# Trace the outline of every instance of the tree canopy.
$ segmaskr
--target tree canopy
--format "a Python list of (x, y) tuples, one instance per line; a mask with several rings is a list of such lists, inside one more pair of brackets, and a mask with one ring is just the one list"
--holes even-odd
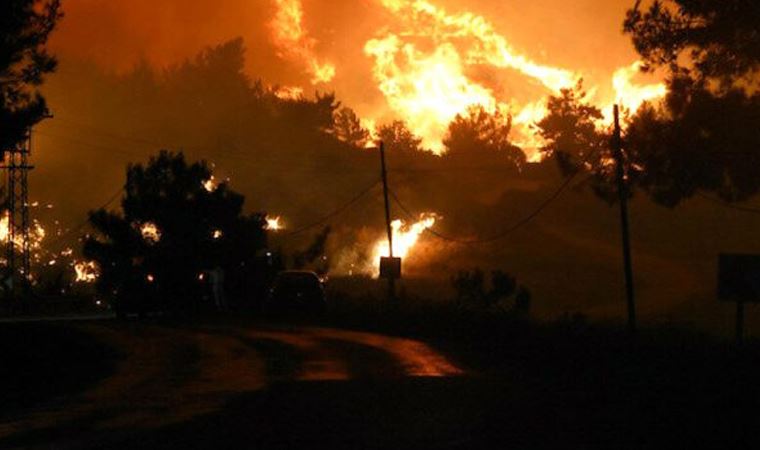
[(110, 212), (102, 209), (90, 213), (90, 222), (97, 234), (87, 239), (84, 248), (85, 256), (97, 262), (101, 272), (97, 287), (101, 294), (114, 298), (117, 302), (134, 297), (142, 297), (151, 292), (155, 293), (155, 298), (170, 302), (169, 307), (181, 309), (189, 306), (193, 300), (197, 300), (199, 275), (220, 266), (231, 278), (247, 266), (252, 267), (252, 258), (266, 246), (265, 218), (262, 214), (243, 215), (243, 197), (228, 188), (225, 182), (214, 186), (210, 167), (204, 162), (188, 163), (182, 153), (161, 152), (158, 156), (151, 158), (147, 165), (138, 164), (128, 166), (121, 213)]
[(412, 153), (422, 151), (422, 139), (413, 134), (404, 121), (394, 121), (389, 124), (380, 126), (378, 130), (378, 137), (385, 145), (386, 149), (393, 152), (408, 153)]
[(588, 103), (581, 84), (572, 89), (562, 89), (560, 95), (550, 97), (547, 103), (549, 114), (536, 124), (538, 134), (547, 142), (540, 150), (544, 156), (553, 158), (557, 163), (563, 175), (570, 175), (583, 169), (585, 164), (596, 166), (601, 157), (607, 152), (608, 138), (597, 129), (597, 123), (603, 117), (600, 109)]
[(639, 0), (627, 14), (624, 30), (631, 35), (634, 45), (650, 69), (663, 66), (668, 72), (669, 95), (661, 104), (644, 106), (631, 120), (626, 139), (628, 157), (643, 168), (639, 182), (658, 202), (672, 207), (701, 190), (713, 191), (727, 201), (742, 201), (760, 192), (760, 134), (756, 125), (760, 120), (760, 6), (754, 0), (706, 0), (702, 1), (671, 0), (653, 2), (645, 9)]
[(452, 159), (475, 159), (483, 162), (500, 160), (519, 168), (525, 164), (526, 158), (522, 150), (509, 141), (509, 134), (511, 130), (511, 117), (505, 115), (500, 111), (489, 112), (483, 106), (475, 106), (470, 108), (466, 114), (457, 115), (449, 126), (448, 131), (443, 143), (447, 150), (447, 156)]
[(360, 119), (352, 109), (347, 107), (343, 107), (334, 112), (334, 123), (332, 129), (334, 136), (340, 140), (356, 147), (363, 148), (369, 143), (371, 136), (369, 131), (363, 127)]
[(754, 0), (657, 0), (650, 3), (648, 8), (642, 8), (642, 1), (638, 0), (633, 8), (627, 12), (624, 28), (631, 36), (636, 49), (646, 63), (654, 67), (666, 65), (674, 73), (687, 73), (695, 78), (717, 80), (725, 89), (740, 83), (749, 82), (757, 86), (760, 63), (760, 5)]
[(6, 0), (0, 3), (0, 148), (5, 150), (14, 146), (23, 140), (28, 128), (41, 120), (47, 113), (46, 104), (38, 89), (44, 80), (44, 76), (54, 71), (56, 67), (56, 59), (47, 52), (46, 45), (49, 37), (62, 15), (59, 0)]

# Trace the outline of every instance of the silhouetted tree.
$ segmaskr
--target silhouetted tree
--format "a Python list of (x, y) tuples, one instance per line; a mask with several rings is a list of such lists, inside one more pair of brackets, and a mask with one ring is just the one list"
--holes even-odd
[(318, 275), (326, 275), (329, 271), (329, 262), (326, 256), (326, 247), (328, 239), (333, 230), (328, 226), (323, 229), (315, 238), (309, 247), (302, 251), (296, 252), (293, 257), (295, 269), (304, 269), (308, 267), (312, 268)]
[(247, 275), (240, 273), (240, 268), (250, 264), (258, 251), (266, 247), (265, 219), (263, 215), (244, 216), (242, 212), (243, 197), (229, 189), (225, 183), (212, 187), (206, 183), (211, 179), (211, 171), (205, 162), (187, 163), (182, 153), (171, 153), (163, 151), (156, 157), (152, 157), (147, 165), (129, 165), (121, 214), (101, 209), (90, 213), (90, 222), (98, 234), (87, 239), (84, 246), (84, 255), (97, 262), (101, 272), (96, 288), (100, 293), (114, 299), (117, 304), (136, 300), (151, 301), (175, 310), (192, 308), (199, 299), (201, 273), (219, 267), (224, 269), (228, 278)]
[(530, 308), (531, 294), (524, 286), (519, 285), (515, 277), (501, 270), (491, 272), (490, 281), (486, 279), (485, 273), (479, 269), (459, 271), (451, 280), (452, 285), (456, 293), (457, 302), (463, 306), (472, 306), (482, 308), (489, 308), (511, 302), (511, 310), (520, 314), (527, 314)]
[[(536, 124), (538, 134), (546, 141), (545, 145), (540, 149), (544, 156), (553, 159), (557, 164), (563, 176), (568, 176), (583, 172), (588, 173), (587, 180), (596, 194), (606, 201), (613, 202), (617, 197), (617, 188), (613, 178), (611, 163), (610, 141), (611, 135), (609, 130), (600, 129), (597, 124), (603, 117), (601, 110), (587, 102), (585, 93), (580, 83), (574, 88), (562, 89), (558, 96), (551, 96), (547, 102), (548, 114)], [(635, 174), (632, 170), (628, 177), (629, 183)]]
[(509, 134), (511, 130), (511, 117), (505, 116), (498, 110), (492, 113), (488, 112), (481, 106), (474, 106), (468, 110), (467, 115), (457, 115), (450, 125), (443, 143), (447, 150), (447, 157), (453, 159), (467, 159), (478, 160), (482, 163), (487, 162), (501, 161), (519, 168), (524, 165), (526, 160), (525, 155), (520, 148), (511, 144), (509, 140)]
[(637, 0), (633, 8), (627, 12), (624, 28), (631, 36), (636, 49), (650, 67), (667, 66), (672, 73), (700, 80), (710, 79), (719, 81), (723, 88), (727, 89), (739, 83), (749, 82), (757, 86), (757, 72), (760, 67), (760, 8), (755, 0), (657, 0), (650, 3), (648, 8), (642, 8), (642, 0)]
[(47, 112), (46, 104), (38, 89), (44, 80), (44, 76), (54, 71), (56, 67), (56, 59), (47, 52), (46, 45), (49, 37), (62, 15), (60, 8), (60, 0), (4, 0), (0, 5), (0, 148), (5, 150), (14, 146), (22, 140), (28, 128), (41, 120)]
[(379, 127), (378, 132), (378, 138), (384, 143), (387, 150), (392, 152), (409, 153), (418, 152), (423, 150), (421, 146), (422, 140), (411, 132), (403, 121), (396, 121)]
[(587, 164), (595, 166), (602, 156), (607, 153), (608, 141), (609, 137), (597, 130), (596, 122), (602, 118), (602, 112), (596, 107), (585, 102), (586, 95), (580, 84), (573, 89), (562, 89), (559, 96), (551, 96), (546, 104), (549, 112), (537, 125), (538, 132), (547, 143), (540, 149), (544, 156), (553, 158), (557, 163), (562, 173), (566, 176), (585, 169)]
[(760, 131), (756, 125), (760, 119), (759, 71), (760, 67), (760, 7), (753, 0), (709, 0), (701, 1), (671, 0), (666, 2), (656, 1), (643, 11), (639, 0), (627, 14), (624, 30), (631, 35), (636, 48), (651, 69), (662, 66), (668, 70), (670, 93), (662, 104), (643, 108), (633, 118), (626, 137), (628, 156), (632, 163), (642, 168), (640, 184), (660, 203), (673, 207), (699, 190), (713, 191), (728, 201), (744, 200), (760, 191)]
[(671, 207), (701, 190), (714, 192), (726, 201), (742, 201), (760, 192), (760, 128), (754, 125), (760, 123), (760, 95), (748, 95), (741, 89), (733, 88), (718, 96), (706, 88), (695, 88), (688, 79), (681, 79), (686, 86), (674, 85), (664, 105), (644, 107), (634, 116), (626, 134), (626, 142), (632, 159), (644, 169), (637, 174), (637, 183), (658, 202)]
[(333, 128), (334, 135), (340, 140), (356, 147), (364, 148), (370, 140), (370, 134), (368, 130), (364, 128), (355, 112), (351, 108), (343, 107), (335, 112)]

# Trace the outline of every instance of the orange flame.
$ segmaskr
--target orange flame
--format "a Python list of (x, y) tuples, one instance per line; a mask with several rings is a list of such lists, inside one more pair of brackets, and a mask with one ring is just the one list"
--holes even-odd
[(74, 263), (75, 275), (75, 282), (79, 283), (92, 284), (98, 279), (99, 275), (99, 268), (94, 261), (79, 261)]
[[(515, 128), (541, 120), (539, 102), (523, 106), (498, 100), (490, 89), (473, 81), (465, 74), (472, 65), (488, 65), (499, 68), (512, 69), (538, 82), (552, 92), (575, 85), (580, 77), (571, 71), (536, 63), (514, 51), (505, 38), (497, 33), (491, 24), (482, 17), (470, 13), (450, 14), (426, 0), (381, 0), (382, 5), (396, 15), (405, 27), (400, 33), (389, 33), (384, 37), (371, 40), (365, 45), (365, 53), (375, 59), (373, 73), (392, 110), (403, 117), (414, 132), (422, 138), (425, 146), (440, 154), (443, 150), (441, 143), (449, 124), (455, 117), (475, 105), (483, 106), (487, 111), (517, 112), (514, 116)], [(420, 37), (428, 38), (437, 45), (431, 52), (420, 51), (412, 39)], [(465, 39), (469, 45), (460, 44)]]
[(209, 178), (209, 179), (202, 182), (202, 185), (207, 192), (212, 193), (218, 188), (218, 183), (213, 175)]
[[(29, 231), (29, 247), (33, 250), (38, 250), (42, 247), (42, 243), (45, 238), (47, 233), (40, 223), (36, 220), (34, 220)], [(0, 218), (0, 242), (6, 244), (10, 238), (10, 214), (6, 209)], [(15, 247), (20, 250), (23, 248), (23, 240), (22, 235), (18, 234), (13, 236), (13, 242)]]
[(154, 244), (160, 241), (162, 234), (158, 227), (155, 223), (149, 222), (145, 222), (140, 227), (140, 231), (143, 239), (149, 243)]
[[(408, 224), (401, 220), (396, 220), (392, 222), (393, 244), (393, 256), (402, 258), (407, 257), (415, 246), (423, 232), (433, 227), (439, 218), (436, 214), (430, 213), (421, 214), (419, 221), (412, 224)], [(382, 239), (375, 244), (371, 262), (374, 264), (379, 262), (380, 258), (389, 256), (389, 248), (387, 239)]]
[[(667, 88), (664, 83), (660, 83), (645, 85), (637, 85), (633, 84), (632, 79), (641, 72), (642, 63), (639, 60), (629, 66), (620, 68), (614, 73), (612, 81), (616, 97), (614, 101), (623, 108), (631, 112), (637, 111), (643, 103), (660, 99), (666, 96), (667, 92)], [(606, 117), (610, 122), (612, 113), (612, 103), (604, 111)]]
[(303, 25), (303, 8), (300, 0), (275, 0), (277, 11), (271, 26), (275, 43), (280, 48), (280, 56), (287, 59), (295, 59), (304, 61), (307, 65), (307, 70), (312, 75), (311, 84), (328, 83), (335, 77), (336, 70), (334, 65), (319, 61), (314, 52), (317, 41), (309, 36)]
[(280, 216), (275, 217), (271, 217), (267, 216), (266, 219), (266, 230), (273, 231), (280, 231), (284, 229), (284, 225)]
[[(526, 151), (528, 159), (538, 159), (537, 149), (543, 144), (532, 127), (546, 115), (546, 96), (558, 93), (561, 89), (574, 87), (581, 78), (580, 74), (565, 69), (537, 63), (514, 50), (505, 37), (499, 34), (485, 18), (469, 12), (451, 14), (429, 0), (377, 0), (399, 20), (395, 31), (389, 31), (365, 44), (364, 52), (374, 60), (373, 75), (391, 110), (405, 120), (413, 132), (422, 138), (425, 146), (440, 154), (443, 150), (442, 141), (449, 124), (457, 114), (465, 113), (470, 106), (479, 105), (489, 112), (499, 111), (512, 114), (513, 119), (512, 141)], [(471, 79), (467, 74), (472, 67), (480, 65), (513, 70), (535, 81), (547, 91), (544, 97), (524, 104), (499, 99), (491, 89)], [(664, 97), (666, 90), (664, 83), (641, 86), (633, 84), (632, 79), (639, 70), (641, 64), (637, 62), (615, 72), (611, 83), (617, 99), (601, 101), (605, 111), (610, 110), (613, 102), (617, 101), (634, 112), (642, 103)], [(419, 45), (420, 40), (433, 45)], [(599, 88), (591, 87), (590, 92), (596, 92)]]

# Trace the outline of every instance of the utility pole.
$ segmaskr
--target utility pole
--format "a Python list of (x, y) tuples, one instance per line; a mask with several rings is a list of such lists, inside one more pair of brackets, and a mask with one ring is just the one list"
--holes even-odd
[(628, 328), (631, 333), (635, 333), (637, 329), (636, 316), (636, 310), (634, 292), (634, 283), (631, 253), (628, 208), (628, 191), (625, 176), (625, 164), (623, 150), (619, 113), (619, 107), (616, 103), (614, 106), (614, 134), (612, 140), (612, 147), (613, 153), (616, 163), (616, 174), (618, 189), (620, 208), (624, 268), (626, 287), (626, 293), (628, 316)]
[[(384, 142), (381, 141), (379, 146), (381, 162), (381, 174), (382, 178), (384, 195), (385, 215), (389, 249), (389, 256), (392, 260), (394, 258), (393, 249), (393, 232), (391, 222), (390, 205), (388, 187), (387, 173)], [(389, 299), (393, 301), (396, 297), (395, 282), (396, 277), (391, 275), (392, 276), (387, 276), (388, 281)]]

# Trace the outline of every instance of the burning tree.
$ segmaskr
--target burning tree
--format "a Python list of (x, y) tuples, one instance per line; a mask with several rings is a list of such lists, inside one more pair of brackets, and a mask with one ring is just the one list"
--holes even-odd
[(162, 152), (145, 164), (129, 165), (121, 214), (103, 210), (91, 211), (90, 222), (98, 234), (85, 240), (84, 254), (97, 263), (101, 271), (96, 287), (101, 294), (114, 300), (117, 308), (135, 304), (142, 309), (166, 308), (181, 310), (196, 306), (206, 271), (222, 269), (226, 279), (225, 284), (244, 291), (246, 281), (253, 281), (261, 273), (250, 273), (255, 266), (255, 255), (266, 246), (265, 215), (243, 215), (243, 196), (229, 189), (225, 183), (214, 184), (210, 189), (211, 170), (205, 162), (188, 163), (182, 153)]

